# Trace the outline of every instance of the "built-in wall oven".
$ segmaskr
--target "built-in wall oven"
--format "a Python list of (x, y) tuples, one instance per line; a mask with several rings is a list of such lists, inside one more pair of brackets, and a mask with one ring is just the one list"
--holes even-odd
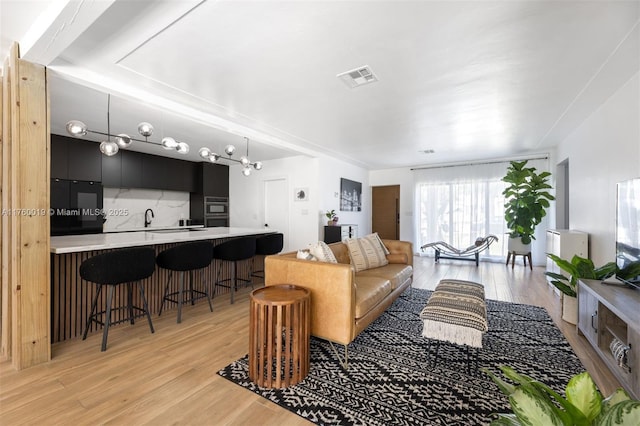
[(225, 197), (216, 197), (206, 196), (204, 204), (205, 211), (204, 214), (204, 223), (205, 227), (225, 227), (229, 226), (229, 200)]
[(56, 179), (51, 179), (50, 216), (51, 235), (65, 235), (78, 234), (101, 233), (105, 219), (103, 208), (103, 185), (99, 182)]

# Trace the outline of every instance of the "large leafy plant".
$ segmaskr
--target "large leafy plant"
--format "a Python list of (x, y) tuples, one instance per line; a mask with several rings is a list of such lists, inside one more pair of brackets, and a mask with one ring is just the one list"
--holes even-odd
[(540, 223), (546, 214), (546, 210), (550, 205), (549, 201), (556, 199), (547, 190), (552, 188), (548, 183), (548, 179), (551, 173), (547, 172), (537, 173), (535, 167), (526, 167), (528, 161), (511, 161), (506, 174), (501, 180), (509, 184), (502, 193), (507, 200), (505, 204), (505, 219), (512, 238), (520, 238), (523, 244), (530, 244), (534, 236), (535, 227)]
[(602, 280), (608, 278), (616, 273), (616, 263), (610, 262), (600, 267), (596, 268), (593, 262), (589, 259), (574, 255), (571, 261), (564, 260), (556, 255), (548, 253), (547, 256), (555, 262), (558, 267), (569, 274), (569, 277), (553, 272), (545, 272), (546, 275), (552, 278), (550, 282), (564, 294), (569, 296), (576, 297), (576, 293), (577, 283), (579, 279), (587, 279)]
[(495, 414), (496, 418), (492, 421), (491, 425), (565, 426), (576, 425), (582, 426), (595, 425), (599, 426), (620, 425), (636, 426), (640, 424), (640, 401), (632, 400), (626, 392), (620, 388), (605, 399), (598, 390), (590, 375), (586, 371), (571, 378), (566, 387), (564, 397), (553, 390), (548, 386), (528, 376), (518, 373), (510, 367), (500, 366), (500, 371), (512, 382), (507, 382), (488, 369), (482, 368), (508, 397), (513, 413), (505, 414)]

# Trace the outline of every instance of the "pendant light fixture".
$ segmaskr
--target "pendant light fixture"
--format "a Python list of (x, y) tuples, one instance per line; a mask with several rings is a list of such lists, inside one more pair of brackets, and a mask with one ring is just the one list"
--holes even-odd
[(67, 132), (71, 135), (79, 138), (84, 136), (88, 133), (99, 134), (108, 138), (100, 143), (100, 150), (104, 155), (111, 156), (116, 155), (120, 148), (126, 148), (130, 147), (133, 141), (142, 142), (157, 145), (161, 145), (164, 149), (171, 150), (175, 150), (181, 154), (187, 154), (189, 151), (189, 145), (184, 142), (179, 142), (170, 137), (164, 137), (160, 143), (149, 141), (148, 138), (154, 133), (154, 128), (149, 122), (143, 122), (139, 123), (137, 129), (139, 134), (144, 137), (144, 140), (131, 137), (123, 133), (116, 135), (112, 135), (110, 129), (110, 94), (108, 94), (107, 113), (107, 133), (88, 129), (84, 122), (77, 120), (70, 120), (66, 125)]
[(211, 151), (209, 148), (205, 147), (200, 148), (199, 153), (202, 159), (206, 159), (213, 163), (217, 163), (220, 159), (237, 163), (242, 164), (242, 174), (245, 176), (250, 176), (252, 167), (256, 170), (261, 170), (263, 166), (262, 162), (259, 161), (255, 162), (251, 162), (249, 158), (249, 139), (245, 136), (246, 146), (246, 155), (242, 156), (238, 159), (232, 157), (236, 150), (235, 145), (227, 145), (224, 150), (227, 157), (222, 157), (218, 154)]

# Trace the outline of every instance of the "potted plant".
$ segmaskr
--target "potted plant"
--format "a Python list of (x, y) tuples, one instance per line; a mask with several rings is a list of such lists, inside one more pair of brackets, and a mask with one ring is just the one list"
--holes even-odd
[(329, 226), (333, 226), (337, 224), (339, 218), (338, 217), (335, 212), (336, 211), (332, 209), (325, 212), (325, 215), (328, 219), (327, 225)]
[(608, 278), (616, 273), (616, 264), (613, 262), (609, 262), (600, 267), (596, 268), (593, 262), (589, 259), (576, 255), (569, 261), (563, 259), (551, 253), (546, 255), (555, 262), (558, 267), (569, 274), (568, 278), (564, 275), (552, 272), (545, 272), (545, 275), (553, 279), (549, 282), (560, 290), (563, 296), (562, 299), (563, 308), (562, 319), (572, 324), (577, 324), (577, 284), (579, 279), (587, 279), (602, 280)]
[(502, 392), (508, 395), (513, 414), (495, 414), (496, 418), (490, 425), (625, 425), (634, 426), (640, 424), (640, 401), (632, 400), (623, 389), (619, 388), (604, 400), (588, 372), (583, 372), (572, 377), (567, 384), (564, 397), (554, 391), (550, 387), (527, 376), (518, 373), (512, 368), (505, 366), (500, 366), (501, 373), (515, 384), (503, 380), (486, 368), (482, 369), (498, 386)]
[(531, 251), (530, 246), (532, 239), (535, 239), (534, 234), (535, 228), (542, 220), (546, 214), (546, 210), (550, 205), (549, 201), (556, 199), (547, 190), (552, 188), (548, 183), (548, 179), (551, 174), (547, 172), (536, 173), (536, 167), (526, 167), (528, 160), (519, 162), (511, 161), (506, 174), (501, 180), (509, 184), (502, 193), (507, 200), (505, 204), (505, 218), (509, 231), (509, 245), (508, 249), (510, 253), (526, 254)]

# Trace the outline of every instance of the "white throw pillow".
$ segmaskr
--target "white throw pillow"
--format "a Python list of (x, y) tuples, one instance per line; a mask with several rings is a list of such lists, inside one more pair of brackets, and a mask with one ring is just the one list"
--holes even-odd
[(324, 262), (337, 263), (335, 256), (332, 251), (327, 244), (320, 240), (317, 244), (309, 246), (309, 252), (316, 257), (319, 261)]
[(317, 257), (312, 254), (311, 254), (309, 250), (298, 250), (297, 255), (296, 254), (297, 259), (307, 260), (316, 261), (318, 260)]

